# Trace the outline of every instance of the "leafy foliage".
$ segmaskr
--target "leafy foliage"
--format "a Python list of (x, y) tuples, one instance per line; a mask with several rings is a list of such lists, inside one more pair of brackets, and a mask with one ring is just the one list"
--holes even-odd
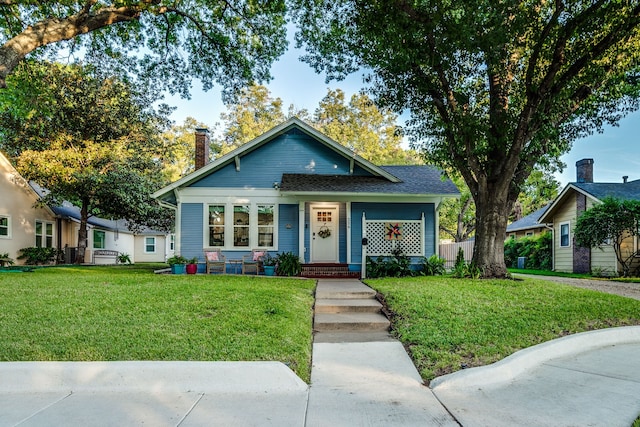
[(546, 270), (548, 271), (552, 269), (552, 235), (549, 231), (535, 236), (527, 237), (516, 239), (511, 238), (506, 240), (504, 248), (505, 252), (505, 261), (508, 267), (517, 268), (518, 257), (526, 257), (524, 268), (536, 270)]
[[(162, 165), (162, 169), (163, 179), (167, 182), (173, 182), (190, 173), (195, 170), (195, 154), (194, 133), (196, 129), (201, 128), (209, 129), (209, 126), (188, 116), (181, 125), (174, 125), (160, 135), (162, 144), (159, 161)], [(216, 154), (220, 152), (221, 148), (216, 142), (210, 144), (210, 152)]]
[(631, 267), (636, 253), (634, 249), (629, 250), (624, 247), (624, 239), (630, 239), (628, 246), (633, 247), (632, 238), (638, 235), (638, 224), (640, 224), (640, 201), (634, 200), (621, 200), (609, 197), (602, 200), (602, 203), (592, 207), (581, 214), (577, 221), (574, 233), (575, 240), (577, 245), (590, 248), (599, 247), (609, 242), (613, 247), (617, 260), (622, 269), (623, 276), (628, 277), (631, 273)]
[(19, 250), (20, 254), (17, 259), (24, 259), (27, 265), (36, 265), (49, 264), (54, 263), (59, 253), (59, 252), (56, 248), (38, 247), (31, 247), (25, 248)]
[(302, 269), (300, 258), (292, 252), (282, 252), (277, 255), (277, 267), (276, 271), (277, 275), (282, 276), (297, 276), (301, 273)]
[(553, 164), (577, 138), (616, 122), (628, 112), (637, 108), (640, 86), (637, 76), (640, 59), (640, 10), (636, 2), (491, 2), (483, 1), (375, 2), (316, 0), (293, 0), (294, 17), (298, 23), (297, 42), (308, 50), (304, 60), (318, 71), (337, 79), (360, 69), (370, 70), (371, 91), (380, 105), (398, 112), (410, 111), (407, 132), (415, 145), (424, 148), (425, 159), (447, 170), (459, 172), (469, 188), (476, 205), (476, 244), (473, 258), (487, 277), (505, 277), (506, 271), (503, 255), (503, 243), (508, 217), (527, 177), (536, 165), (546, 167)]
[(428, 258), (423, 258), (420, 272), (427, 276), (444, 275), (446, 271), (445, 265), (446, 259), (440, 258), (437, 254), (433, 254)]
[(4, 267), (9, 266), (14, 264), (14, 260), (13, 259), (9, 257), (9, 253), (7, 252), (3, 253), (0, 253), (0, 267)]
[(129, 254), (125, 253), (120, 253), (117, 257), (117, 261), (122, 264), (132, 264), (132, 262)]
[(172, 222), (171, 215), (150, 198), (150, 194), (163, 183), (160, 163), (156, 160), (162, 155), (162, 144), (157, 136), (166, 124), (166, 109), (158, 112), (149, 107), (153, 100), (145, 93), (143, 88), (101, 73), (91, 67), (67, 66), (37, 62), (22, 64), (17, 74), (9, 80), (9, 87), (0, 93), (0, 134), (5, 137), (0, 140), (0, 147), (17, 158), (16, 167), (26, 179), (35, 181), (48, 191), (42, 202), (57, 205), (67, 200), (80, 208), (82, 217), (78, 242), (78, 262), (82, 262), (86, 243), (86, 221), (91, 214), (107, 218), (122, 218), (127, 220), (129, 228), (136, 231), (145, 226), (168, 231)]
[(328, 89), (327, 95), (322, 99), (312, 116), (305, 110), (297, 110), (292, 104), (284, 114), (282, 100), (278, 98), (272, 98), (266, 86), (254, 85), (243, 90), (235, 103), (227, 104), (228, 112), (220, 114), (224, 124), (222, 138), (218, 143), (223, 154), (232, 150), (264, 133), (292, 116), (297, 116), (331, 138), (354, 151), (362, 157), (377, 164), (412, 164), (417, 162), (417, 157), (414, 152), (402, 150), (402, 131), (396, 123), (397, 116), (387, 109), (379, 109), (368, 96), (362, 93), (354, 94), (347, 103), (344, 92), (340, 89), (334, 90)]
[(367, 262), (366, 271), (367, 277), (373, 278), (384, 277), (402, 277), (411, 276), (415, 273), (411, 266), (411, 259), (403, 253), (402, 248), (396, 248), (393, 251), (391, 256), (385, 257), (378, 257), (375, 259), (367, 256)]
[(216, 84), (222, 85), (227, 96), (251, 82), (267, 80), (270, 76), (269, 65), (286, 49), (285, 0), (261, 1), (243, 0), (215, 1), (211, 0), (157, 1), (139, 1), (82, 1), (0, 2), (0, 19), (3, 23), (3, 30), (0, 34), (0, 87), (4, 86), (5, 78), (27, 54), (57, 53), (61, 49), (68, 49), (72, 55), (81, 51), (86, 52), (85, 59), (99, 65), (102, 69), (118, 70), (121, 76), (132, 74), (147, 81), (150, 87), (160, 87), (187, 96), (193, 78), (200, 79), (206, 91)]

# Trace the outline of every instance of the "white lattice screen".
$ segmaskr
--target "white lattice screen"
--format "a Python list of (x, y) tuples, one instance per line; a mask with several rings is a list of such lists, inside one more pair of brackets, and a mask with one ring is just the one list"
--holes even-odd
[[(364, 220), (368, 244), (366, 252), (368, 256), (387, 256), (392, 255), (393, 250), (398, 247), (402, 249), (403, 253), (409, 256), (422, 256), (424, 252), (423, 249), (423, 238), (422, 233), (424, 229), (423, 221), (419, 220)], [(399, 224), (400, 239), (390, 239), (387, 237), (389, 232), (388, 228), (389, 224)]]

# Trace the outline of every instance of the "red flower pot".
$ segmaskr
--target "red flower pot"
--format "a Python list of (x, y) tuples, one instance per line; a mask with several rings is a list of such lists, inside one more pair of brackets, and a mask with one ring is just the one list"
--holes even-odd
[(198, 265), (196, 264), (187, 264), (186, 266), (186, 270), (187, 274), (196, 274)]

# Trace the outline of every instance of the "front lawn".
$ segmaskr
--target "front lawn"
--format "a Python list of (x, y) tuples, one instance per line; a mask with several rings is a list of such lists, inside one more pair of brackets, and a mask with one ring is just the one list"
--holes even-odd
[(311, 280), (241, 276), (169, 275), (155, 275), (148, 267), (122, 266), (118, 267), (63, 267), (38, 269), (34, 272), (0, 274), (0, 361), (113, 361), (117, 360), (280, 361), (286, 363), (307, 383), (310, 377), (313, 292), (316, 283)]
[(382, 293), (394, 316), (392, 322), (394, 333), (404, 344), (424, 379), (428, 382), (435, 377), (461, 369), (493, 363), (521, 349), (566, 335), (595, 329), (640, 324), (640, 301), (540, 280), (464, 280), (447, 277), (367, 279), (367, 284)]

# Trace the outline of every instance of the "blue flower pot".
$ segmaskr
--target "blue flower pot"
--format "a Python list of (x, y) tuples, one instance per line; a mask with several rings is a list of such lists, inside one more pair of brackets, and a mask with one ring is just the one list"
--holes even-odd
[(171, 266), (171, 270), (172, 274), (184, 274), (185, 270), (185, 264), (174, 264)]
[(275, 274), (275, 266), (263, 266), (264, 270), (265, 276), (274, 276)]

